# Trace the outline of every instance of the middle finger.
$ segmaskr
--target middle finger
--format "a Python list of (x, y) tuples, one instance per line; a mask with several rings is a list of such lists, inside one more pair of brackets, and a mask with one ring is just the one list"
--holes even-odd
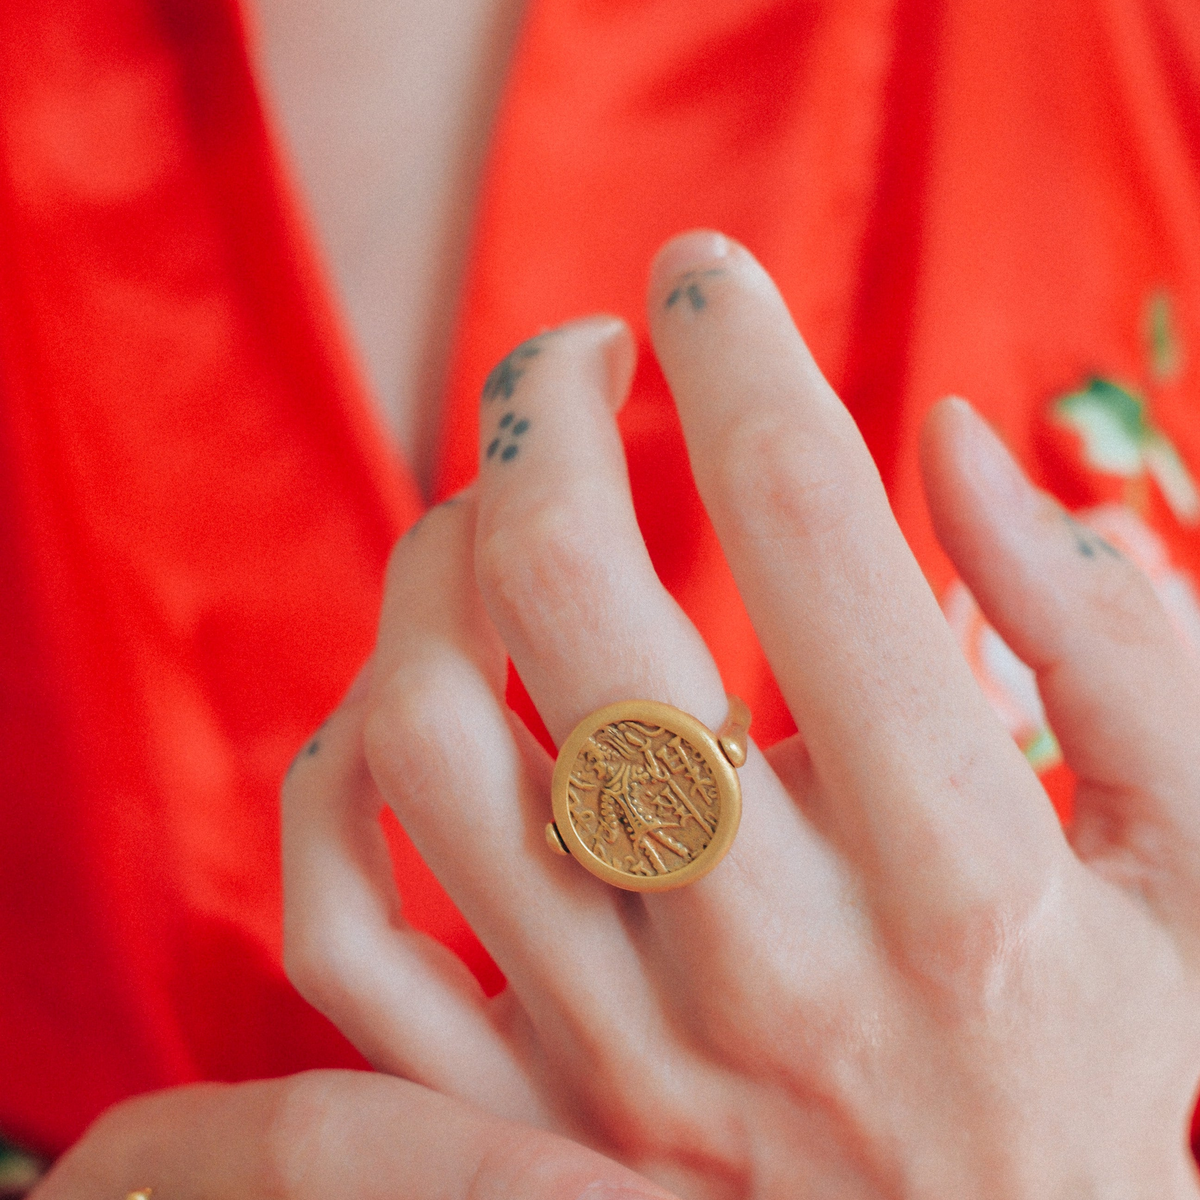
[(988, 708), (955, 644), (928, 586), (895, 521), (883, 485), (851, 417), (819, 372), (771, 279), (747, 251), (717, 234), (700, 232), (669, 243), (657, 262), (649, 295), (654, 343), (680, 412), (696, 479), (772, 667), (812, 756), (822, 795), (838, 801), (821, 809), (821, 819), (858, 862), (905, 894), (987, 896), (1027, 865), (1044, 864), (1046, 847), (1061, 844), (1050, 807), (1022, 756)]

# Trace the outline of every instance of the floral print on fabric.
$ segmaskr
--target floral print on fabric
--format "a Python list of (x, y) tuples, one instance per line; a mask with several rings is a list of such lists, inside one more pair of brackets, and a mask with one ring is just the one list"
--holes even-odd
[(0, 1200), (23, 1196), (44, 1174), (44, 1164), (37, 1159), (0, 1138)]
[(1131, 390), (1109, 380), (1095, 377), (1083, 388), (1059, 399), (1052, 407), (1052, 419), (1079, 435), (1081, 454), (1085, 464), (1097, 472), (1126, 479), (1126, 503), (1129, 507), (1142, 512), (1145, 506), (1140, 493), (1153, 478), (1171, 512), (1181, 524), (1191, 526), (1200, 522), (1200, 495), (1190, 472), (1170, 440), (1150, 422), (1146, 402)]
[(1007, 729), (1037, 771), (1047, 770), (1061, 762), (1061, 750), (1048, 724), (1033, 671), (1014, 653), (987, 621), (970, 591), (957, 579), (951, 583), (942, 600), (943, 611), (981, 688)]

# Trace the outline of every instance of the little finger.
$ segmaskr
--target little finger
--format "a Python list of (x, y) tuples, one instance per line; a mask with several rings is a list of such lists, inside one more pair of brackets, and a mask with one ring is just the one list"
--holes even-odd
[(367, 769), (361, 744), (371, 666), (369, 662), (337, 710), (299, 753), (282, 785), (282, 804), (285, 965), (290, 979), (305, 998), (334, 1022), (375, 1067), (525, 1120), (542, 1116), (515, 1057), (489, 1019), (485, 996), (467, 969), (450, 950), (405, 925), (379, 816), (383, 803)]
[(1031, 484), (996, 436), (965, 402), (951, 400), (935, 408), (926, 424), (922, 463), (935, 528), (962, 577), (1001, 636), (1035, 672), (1049, 721), (1078, 780), (1070, 838), (1080, 856), (1177, 912), (1197, 933), (1197, 900), (1200, 896), (1200, 664), (1171, 624), (1147, 577), (1126, 555)]

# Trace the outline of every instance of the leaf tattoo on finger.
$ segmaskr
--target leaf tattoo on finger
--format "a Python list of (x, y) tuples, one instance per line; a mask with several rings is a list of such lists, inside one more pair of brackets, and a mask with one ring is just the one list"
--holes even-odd
[(1112, 544), (1089, 528), (1069, 515), (1065, 515), (1066, 522), (1074, 537), (1076, 549), (1082, 557), (1094, 558), (1101, 554), (1118, 560), (1124, 558)]
[(482, 392), (482, 402), (489, 403), (498, 399), (512, 400), (517, 384), (525, 373), (527, 361), (541, 353), (542, 334), (519, 345), (495, 366), (485, 381)]
[(686, 299), (692, 311), (699, 314), (707, 305), (708, 299), (701, 281), (707, 278), (722, 276), (728, 273), (723, 269), (714, 268), (705, 270), (689, 272), (680, 277), (675, 286), (665, 300), (664, 309), (670, 310), (682, 300)]

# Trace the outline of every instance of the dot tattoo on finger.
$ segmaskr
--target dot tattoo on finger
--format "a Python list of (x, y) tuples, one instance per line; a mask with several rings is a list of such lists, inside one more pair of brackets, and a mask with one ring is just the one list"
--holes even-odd
[(514, 412), (509, 410), (501, 417), (497, 425), (497, 433), (487, 447), (486, 458), (490, 460), (498, 455), (501, 462), (508, 462), (517, 456), (520, 446), (520, 440), (530, 427), (530, 421), (526, 418), (518, 418)]
[(461, 496), (455, 495), (448, 498), (424, 513), (413, 523), (403, 535), (404, 539), (415, 538), (430, 516), (435, 513), (455, 507), (461, 502)]
[[(314, 735), (310, 741), (295, 755), (288, 768), (285, 777), (290, 777), (302, 759), (314, 757), (320, 752), (321, 744), (319, 736)], [(319, 735), (328, 723), (328, 719), (320, 727), (317, 732)]]

